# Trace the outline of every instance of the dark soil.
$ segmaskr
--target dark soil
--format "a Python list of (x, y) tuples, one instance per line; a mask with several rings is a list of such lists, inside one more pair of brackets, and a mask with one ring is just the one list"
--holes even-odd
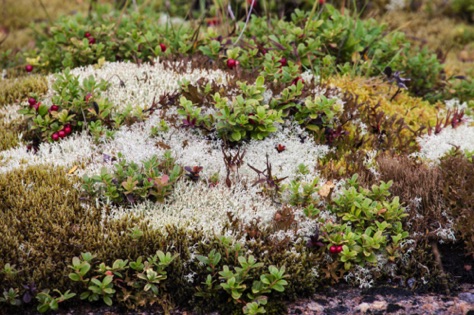
[(474, 260), (472, 256), (465, 255), (464, 251), (464, 247), (462, 243), (458, 243), (456, 244), (442, 244), (438, 246), (441, 256), (444, 269), (445, 272), (450, 274), (457, 282), (461, 283), (465, 283), (474, 284)]

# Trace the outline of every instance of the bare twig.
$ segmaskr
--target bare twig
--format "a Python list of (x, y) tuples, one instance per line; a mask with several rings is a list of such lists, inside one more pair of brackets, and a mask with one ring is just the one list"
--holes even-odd
[(255, 4), (255, 0), (252, 0), (249, 11), (246, 18), (245, 24), (242, 30), (234, 44), (235, 45), (239, 42), (247, 26)]
[(48, 12), (47, 11), (45, 6), (42, 0), (38, 0), (40, 4), (40, 5), (45, 13), (49, 23), (50, 25), (52, 22), (52, 20)]

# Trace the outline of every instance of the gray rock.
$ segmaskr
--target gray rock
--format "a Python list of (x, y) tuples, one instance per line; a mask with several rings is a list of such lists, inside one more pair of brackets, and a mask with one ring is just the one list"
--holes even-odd
[(307, 309), (314, 312), (322, 312), (324, 309), (325, 308), (321, 305), (315, 302), (311, 302), (307, 305)]
[(474, 304), (474, 294), (469, 292), (463, 292), (465, 293), (461, 293), (458, 295), (459, 299), (466, 301), (466, 302)]

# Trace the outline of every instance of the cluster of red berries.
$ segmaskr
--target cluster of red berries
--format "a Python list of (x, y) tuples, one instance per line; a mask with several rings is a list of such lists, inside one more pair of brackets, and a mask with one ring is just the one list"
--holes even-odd
[(329, 250), (331, 254), (337, 254), (341, 252), (343, 248), (342, 249), (342, 245), (332, 245)]
[(68, 135), (72, 133), (72, 128), (70, 124), (65, 124), (67, 125), (64, 125), (63, 129), (59, 131), (52, 134), (51, 138), (53, 141), (57, 141), (60, 139), (64, 138)]
[(92, 45), (96, 43), (96, 39), (92, 36), (90, 32), (86, 32), (84, 36), (84, 37), (88, 39), (89, 44)]

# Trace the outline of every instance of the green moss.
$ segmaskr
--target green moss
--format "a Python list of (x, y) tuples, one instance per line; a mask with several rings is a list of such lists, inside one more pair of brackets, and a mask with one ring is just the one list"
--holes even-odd
[(125, 258), (153, 252), (164, 242), (151, 241), (156, 235), (145, 230), (144, 237), (145, 243), (141, 244), (130, 243), (133, 239), (121, 236), (131, 227), (139, 223), (138, 217), (109, 222), (102, 222), (101, 211), (94, 208), (86, 209), (80, 206), (79, 192), (72, 186), (78, 181), (73, 178), (67, 178), (65, 169), (44, 166), (36, 166), (25, 169), (20, 169), (0, 175), (0, 229), (5, 232), (0, 247), (0, 254), (2, 258), (1, 269), (4, 263), (15, 264), (21, 271), (11, 284), (19, 288), (22, 283), (33, 282), (42, 287), (64, 288), (67, 265), (73, 257), (78, 255), (82, 252), (89, 251), (96, 253), (100, 259)]
[(29, 94), (34, 93), (40, 95), (46, 93), (48, 89), (48, 84), (45, 76), (39, 76), (33, 75), (35, 76), (28, 76), (16, 79), (11, 79), (3, 80), (0, 89), (0, 106), (17, 102), (24, 100), (28, 97)]

